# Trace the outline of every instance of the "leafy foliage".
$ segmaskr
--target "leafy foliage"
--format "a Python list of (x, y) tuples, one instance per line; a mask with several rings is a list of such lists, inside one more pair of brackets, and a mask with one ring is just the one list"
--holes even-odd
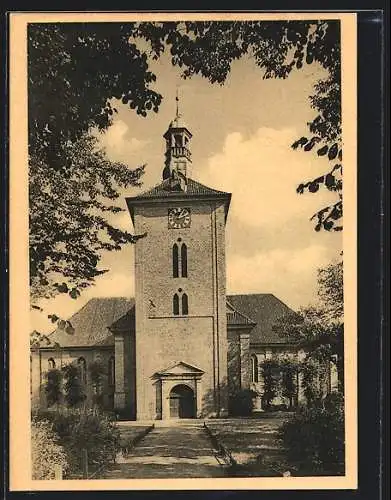
[(344, 453), (345, 449), (344, 426), (344, 408), (342, 394), (334, 393), (323, 399), (319, 399), (310, 406), (302, 406), (293, 419), (284, 423), (280, 431), (280, 437), (287, 451), (287, 458), (292, 469), (299, 475), (344, 475)]
[[(118, 188), (139, 185), (139, 179), (143, 172), (143, 166), (132, 171), (122, 164), (109, 162), (106, 158), (104, 152), (96, 149), (97, 139), (85, 134), (78, 142), (69, 144), (63, 161), (69, 160), (69, 164), (59, 169), (49, 168), (47, 164), (30, 157), (30, 273), (33, 298), (67, 292), (75, 300), (80, 294), (79, 289), (83, 289), (92, 283), (96, 277), (106, 272), (97, 268), (102, 250), (119, 250), (123, 244), (136, 241), (137, 237), (113, 227), (107, 214), (114, 214), (123, 210), (115, 203), (119, 196)], [(55, 322), (59, 318), (52, 318)]]
[(34, 331), (30, 333), (30, 347), (47, 347), (53, 344), (50, 338), (46, 335), (42, 334), (35, 330)]
[(297, 382), (298, 367), (296, 362), (289, 359), (285, 359), (280, 360), (281, 378), (281, 395), (289, 400), (289, 408), (296, 406), (297, 400), (297, 393), (298, 389)]
[(254, 406), (253, 401), (256, 394), (255, 392), (249, 389), (241, 389), (234, 394), (230, 396), (229, 401), (229, 411), (230, 415), (235, 416), (249, 416), (252, 411)]
[[(151, 88), (157, 78), (148, 68), (148, 56), (157, 60), (166, 49), (171, 52), (173, 65), (181, 67), (184, 79), (199, 73), (213, 83), (224, 84), (233, 60), (250, 55), (261, 70), (264, 78), (285, 78), (305, 64), (319, 63), (328, 73), (328, 78), (318, 81), (310, 105), (319, 113), (309, 125), (310, 136), (298, 140), (292, 147), (303, 147), (305, 151), (317, 150), (319, 156), (328, 156), (333, 168), (323, 176), (300, 184), (297, 192), (317, 192), (321, 186), (336, 192), (339, 198), (336, 203), (317, 212), (315, 229), (340, 230), (339, 222), (342, 217), (342, 172), (340, 66), (340, 26), (338, 21), (228, 22), (202, 22), (126, 23), (31, 23), (28, 28), (28, 83), (30, 198), (30, 263), (33, 300), (66, 292), (74, 299), (104, 271), (97, 266), (104, 250), (118, 250), (123, 244), (135, 242), (138, 238), (118, 229), (110, 220), (110, 215), (121, 210), (115, 203), (119, 188), (140, 184), (143, 166), (130, 171), (124, 164), (109, 162), (103, 151), (97, 151), (92, 129), (103, 131), (109, 127), (116, 111), (115, 100), (120, 100), (142, 116), (158, 111), (163, 96)], [(150, 48), (140, 48), (140, 40)]]
[(131, 107), (144, 116), (147, 108), (156, 110), (162, 98), (148, 87), (156, 77), (149, 72), (145, 54), (128, 42), (133, 30), (132, 25), (115, 25), (115, 32), (112, 24), (79, 23), (33, 24), (28, 27), (29, 126), (30, 264), (32, 300), (64, 293), (75, 299), (80, 295), (80, 290), (92, 284), (95, 278), (106, 271), (97, 267), (103, 250), (119, 250), (123, 244), (136, 242), (137, 238), (117, 228), (110, 221), (110, 215), (122, 210), (115, 202), (119, 196), (118, 189), (139, 185), (144, 166), (131, 170), (125, 164), (109, 162), (103, 150), (97, 150), (97, 139), (90, 133), (93, 128), (104, 131), (110, 124), (115, 111), (109, 100), (114, 97), (129, 102)]
[(62, 372), (57, 369), (50, 369), (47, 374), (47, 381), (45, 387), (46, 398), (48, 406), (52, 406), (61, 402), (62, 394)]
[(263, 396), (262, 395), (263, 402), (262, 406), (266, 409), (270, 409), (272, 404), (272, 400), (276, 397), (280, 395), (281, 383), (281, 374), (279, 365), (278, 360), (273, 359), (263, 360), (261, 366), (263, 379), (264, 383)]
[(313, 217), (316, 221), (315, 229), (335, 230), (340, 231), (342, 227), (339, 223), (342, 217), (342, 176), (341, 109), (341, 78), (340, 21), (320, 20), (318, 21), (272, 21), (230, 22), (222, 21), (163, 23), (142, 23), (139, 27), (138, 34), (150, 42), (153, 55), (158, 58), (168, 44), (172, 57), (172, 64), (183, 68), (182, 77), (188, 78), (196, 74), (202, 75), (212, 83), (222, 84), (226, 81), (233, 61), (247, 55), (253, 58), (263, 73), (263, 78), (286, 78), (295, 70), (299, 70), (306, 64), (319, 63), (327, 72), (327, 78), (318, 81), (310, 98), (311, 107), (317, 111), (317, 115), (308, 125), (310, 136), (299, 139), (292, 145), (293, 149), (300, 147), (307, 151), (317, 150), (318, 156), (327, 156), (332, 165), (331, 169), (322, 176), (300, 184), (297, 189), (299, 194), (307, 190), (314, 193), (322, 186), (338, 195), (338, 201), (318, 211)]
[(318, 275), (319, 288), (318, 293), (320, 299), (323, 306), (324, 312), (327, 316), (328, 320), (333, 320), (342, 324), (344, 313), (344, 304), (343, 281), (343, 264), (342, 260), (338, 262), (330, 264), (324, 268), (320, 269)]
[(161, 96), (149, 88), (156, 78), (154, 74), (148, 70), (147, 56), (137, 48), (136, 43), (130, 43), (130, 38), (135, 32), (134, 24), (106, 23), (30, 23), (28, 29), (28, 82), (29, 100), (28, 104), (29, 120), (29, 153), (36, 161), (45, 163), (49, 168), (61, 169), (68, 154), (66, 148), (69, 143), (76, 143), (94, 127), (104, 131), (109, 126), (116, 111), (109, 101), (113, 98), (121, 99), (139, 114), (146, 115), (146, 111), (152, 109), (156, 112), (161, 101)]
[[(282, 317), (274, 326), (274, 330), (285, 338), (289, 338), (306, 351), (306, 358), (301, 364), (301, 371), (307, 374), (308, 382), (307, 386), (311, 385), (310, 380), (324, 376), (325, 367), (331, 362), (337, 365), (339, 383), (342, 390), (344, 375), (344, 331), (343, 308), (343, 262), (339, 261), (319, 270), (318, 275), (318, 289), (319, 305), (302, 308), (299, 312)], [(318, 370), (315, 377), (314, 370)], [(317, 396), (315, 394), (309, 398)]]
[(68, 364), (63, 367), (64, 377), (65, 381), (64, 386), (65, 400), (69, 407), (73, 407), (78, 405), (83, 402), (86, 398), (83, 385), (80, 379), (80, 372), (78, 367), (73, 364)]
[(100, 359), (97, 359), (90, 363), (88, 368), (90, 373), (90, 378), (94, 391), (94, 403), (100, 407), (103, 403), (103, 392), (102, 394), (103, 387), (103, 383), (107, 375), (107, 371), (103, 363)]
[(299, 364), (293, 360), (286, 358), (273, 358), (264, 360), (261, 364), (262, 374), (264, 386), (262, 400), (263, 398), (263, 407), (268, 410), (272, 409), (272, 402), (275, 397), (280, 397), (287, 398), (289, 402), (289, 408), (290, 408), (296, 405), (298, 387), (296, 381)]
[(35, 480), (42, 480), (55, 479), (56, 468), (60, 466), (64, 474), (69, 469), (68, 458), (63, 446), (59, 444), (59, 438), (53, 430), (53, 424), (46, 420), (40, 420), (33, 418), (31, 425), (32, 455), (32, 478)]
[(88, 459), (89, 465), (103, 468), (114, 461), (116, 452), (119, 448), (119, 432), (115, 422), (107, 415), (100, 411), (88, 409), (75, 409), (73, 408), (55, 412), (41, 412), (39, 418), (50, 419), (53, 425), (53, 429), (57, 434), (66, 454), (69, 465), (68, 475), (79, 475), (82, 468), (82, 455), (83, 449), (87, 450)]

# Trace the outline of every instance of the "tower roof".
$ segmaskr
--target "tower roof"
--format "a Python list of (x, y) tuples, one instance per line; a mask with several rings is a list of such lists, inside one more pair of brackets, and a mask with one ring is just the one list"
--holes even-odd
[(129, 211), (133, 221), (134, 213), (134, 206), (138, 205), (142, 205), (149, 202), (160, 202), (164, 200), (186, 201), (187, 200), (200, 200), (220, 199), (225, 201), (225, 217), (227, 217), (231, 198), (231, 193), (220, 191), (217, 190), (204, 185), (190, 178), (187, 178), (187, 186), (186, 191), (170, 190), (170, 179), (166, 179), (149, 190), (134, 197), (127, 197), (126, 200)]
[(170, 123), (167, 131), (164, 135), (164, 137), (166, 137), (170, 130), (173, 129), (186, 129), (191, 138), (192, 135), (185, 121), (184, 120), (182, 115), (179, 110), (179, 95), (178, 90), (177, 88), (176, 99), (176, 113), (175, 117)]
[(167, 179), (163, 181), (149, 190), (131, 198), (127, 198), (127, 200), (140, 200), (144, 199), (173, 197), (182, 196), (186, 198), (201, 196), (231, 196), (231, 194), (226, 192), (220, 191), (202, 184), (201, 183), (190, 178), (187, 178), (187, 190), (184, 192), (171, 190), (169, 184), (169, 180)]
[(184, 128), (188, 130), (189, 131), (188, 127), (186, 123), (181, 115), (178, 115), (170, 122), (169, 127), (170, 128)]

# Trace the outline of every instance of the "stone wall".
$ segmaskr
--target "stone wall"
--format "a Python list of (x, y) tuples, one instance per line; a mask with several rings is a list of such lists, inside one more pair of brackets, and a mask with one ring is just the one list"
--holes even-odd
[[(224, 212), (223, 202), (216, 207), (213, 202), (188, 201), (182, 202), (159, 203), (153, 206), (137, 207), (135, 211), (135, 233), (147, 232), (147, 236), (137, 242), (135, 251), (136, 291), (136, 343), (137, 361), (136, 365), (137, 419), (157, 419), (156, 390), (153, 375), (180, 360), (205, 371), (199, 383), (204, 414), (218, 412), (215, 403), (223, 412), (227, 409), (226, 394), (222, 389), (227, 382), (227, 353), (226, 322)], [(172, 267), (172, 248), (175, 243), (185, 243), (188, 250), (188, 278), (173, 278)], [(191, 211), (191, 227), (186, 229), (168, 229), (167, 216), (169, 207), (188, 207)], [(186, 316), (174, 316), (172, 299), (175, 293), (188, 295), (190, 313)]]
[[(60, 349), (40, 348), (35, 348), (31, 349), (31, 389), (32, 407), (47, 407), (46, 403), (45, 386), (47, 382), (47, 375), (49, 368), (49, 360), (54, 360), (56, 370), (60, 369), (68, 364), (77, 363), (80, 358), (84, 358), (86, 362), (86, 375), (87, 379), (83, 389), (87, 397), (86, 401), (88, 405), (92, 405), (94, 394), (89, 367), (92, 362), (98, 359), (100, 360), (108, 373), (109, 360), (114, 354), (114, 348), (88, 348), (64, 348)], [(104, 406), (108, 409), (113, 409), (114, 386), (110, 385), (106, 374), (103, 379), (102, 390), (104, 397)]]

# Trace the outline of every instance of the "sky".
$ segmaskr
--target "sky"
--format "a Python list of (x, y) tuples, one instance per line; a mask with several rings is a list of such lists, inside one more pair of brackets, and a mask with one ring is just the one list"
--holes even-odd
[[(143, 119), (127, 106), (116, 101), (118, 111), (110, 128), (99, 136), (100, 145), (105, 148), (109, 159), (123, 162), (132, 168), (142, 164), (147, 165), (142, 188), (132, 188), (122, 192), (121, 205), (126, 210), (125, 197), (138, 194), (161, 181), (164, 162), (165, 143), (162, 136), (175, 115), (175, 95), (178, 87), (180, 99), (180, 111), (193, 135), (191, 146), (193, 163), (190, 172), (191, 177), (211, 187), (233, 193), (226, 229), (227, 293), (272, 293), (293, 309), (315, 302), (317, 286), (317, 269), (338, 258), (342, 248), (342, 233), (315, 232), (310, 218), (320, 208), (336, 200), (334, 194), (322, 189), (316, 194), (297, 195), (296, 188), (300, 182), (314, 178), (329, 168), (328, 161), (311, 152), (293, 151), (290, 146), (295, 140), (308, 133), (307, 124), (317, 114), (310, 106), (309, 99), (315, 82), (324, 76), (323, 69), (313, 64), (293, 73), (285, 80), (263, 79), (261, 71), (249, 57), (235, 61), (225, 85), (212, 84), (198, 75), (187, 80), (181, 79), (179, 70), (172, 67), (169, 58), (165, 56), (156, 62), (151, 61), (150, 66), (157, 76), (155, 87), (164, 97), (158, 113), (153, 113)], [(96, 284), (75, 300), (63, 295), (49, 301), (42, 301), (43, 313), (32, 312), (32, 327), (44, 334), (54, 329), (46, 317), (53, 312), (67, 319), (93, 297), (114, 296), (134, 296), (134, 246), (128, 245), (119, 252), (108, 252), (102, 256), (101, 267), (111, 270), (96, 280)], [(125, 210), (114, 218), (118, 226), (131, 232), (133, 228), (129, 214)]]

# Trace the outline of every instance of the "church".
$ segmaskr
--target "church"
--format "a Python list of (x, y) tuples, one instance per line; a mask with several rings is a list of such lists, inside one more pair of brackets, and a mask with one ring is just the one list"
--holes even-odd
[[(45, 378), (50, 369), (63, 367), (67, 363), (78, 364), (88, 403), (98, 389), (102, 394), (104, 407), (114, 410), (124, 418), (136, 420), (223, 417), (229, 415), (229, 397), (243, 389), (252, 389), (256, 392), (255, 409), (262, 410), (262, 362), (276, 356), (299, 357), (302, 353), (287, 339), (281, 338), (273, 329), (273, 325), (281, 317), (293, 311), (272, 294), (226, 295), (225, 237), (231, 194), (208, 187), (190, 178), (188, 174), (191, 161), (191, 132), (178, 112), (164, 135), (166, 147), (162, 181), (150, 190), (125, 199), (135, 234), (142, 235), (135, 244), (135, 297), (94, 298), (69, 319), (74, 331), (71, 335), (60, 328), (48, 335), (48, 345), (33, 343), (31, 349), (31, 392), (33, 405), (45, 405)], [(106, 368), (104, 383), (98, 388), (91, 383), (89, 367), (96, 359)]]

